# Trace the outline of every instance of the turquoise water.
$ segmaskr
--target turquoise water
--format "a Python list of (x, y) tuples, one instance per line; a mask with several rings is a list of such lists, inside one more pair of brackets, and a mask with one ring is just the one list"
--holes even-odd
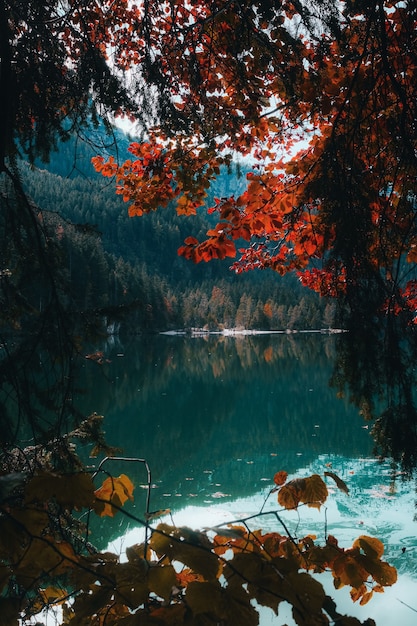
[[(203, 527), (233, 521), (279, 508), (273, 495), (268, 497), (274, 473), (284, 468), (291, 476), (305, 476), (331, 469), (347, 483), (351, 494), (342, 493), (329, 478), (330, 498), (321, 511), (305, 508), (298, 514), (286, 512), (286, 523), (294, 536), (334, 534), (343, 547), (348, 547), (359, 534), (375, 535), (384, 541), (387, 560), (398, 568), (400, 578), (398, 583), (363, 607), (355, 606), (343, 589), (336, 596), (345, 612), (359, 617), (372, 616), (379, 626), (387, 626), (396, 620), (404, 626), (417, 624), (417, 548), (414, 494), (414, 485), (393, 474), (389, 463), (379, 463), (373, 457), (370, 427), (347, 400), (338, 398), (328, 383), (332, 370), (335, 337), (302, 334), (219, 337), (158, 336), (126, 342), (115, 341), (104, 346), (108, 363), (99, 366), (87, 362), (85, 368), (85, 386), (94, 391), (83, 399), (86, 411), (104, 414), (104, 427), (108, 442), (123, 449), (123, 455), (145, 459), (152, 470), (151, 510), (170, 509), (169, 521), (194, 527)], [(139, 540), (142, 530), (132, 521), (119, 516), (104, 525), (96, 521), (93, 527), (97, 542), (103, 546), (110, 542), (117, 551)], [(107, 468), (115, 474), (128, 473), (135, 485), (135, 501), (128, 511), (141, 519), (145, 516), (146, 472), (143, 463), (110, 462)], [(253, 520), (253, 527), (276, 529), (275, 517), (264, 515)], [(262, 625), (278, 622), (265, 610), (262, 614)]]

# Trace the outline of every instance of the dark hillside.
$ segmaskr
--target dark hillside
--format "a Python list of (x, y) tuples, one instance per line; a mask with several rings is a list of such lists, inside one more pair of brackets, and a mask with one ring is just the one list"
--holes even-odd
[[(38, 168), (24, 168), (24, 183), (29, 195), (38, 206), (49, 212), (58, 223), (66, 250), (69, 276), (77, 305), (86, 308), (94, 302), (100, 307), (114, 307), (135, 303), (136, 312), (130, 315), (130, 330), (136, 330), (199, 326), (233, 326), (263, 328), (318, 328), (331, 325), (333, 307), (302, 287), (294, 276), (282, 277), (268, 271), (236, 276), (229, 270), (230, 260), (195, 265), (178, 256), (177, 250), (189, 233), (201, 238), (209, 226), (209, 218), (203, 209), (197, 216), (184, 217), (169, 209), (135, 218), (128, 217), (126, 204), (115, 193), (114, 182), (96, 175), (91, 165), (91, 158), (98, 153), (126, 157), (129, 138), (116, 129), (117, 153), (111, 139), (97, 129), (83, 141), (75, 138), (59, 145), (59, 150), (51, 154), (49, 164), (38, 164)], [(245, 171), (223, 171), (209, 191), (209, 200), (241, 191), (245, 184)]]

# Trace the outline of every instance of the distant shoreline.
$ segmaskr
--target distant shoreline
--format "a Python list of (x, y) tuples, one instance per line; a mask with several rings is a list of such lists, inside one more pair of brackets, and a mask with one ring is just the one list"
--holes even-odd
[(158, 334), (174, 336), (183, 336), (198, 337), (210, 335), (231, 336), (244, 336), (261, 335), (282, 334), (286, 335), (299, 334), (323, 334), (327, 335), (332, 334), (340, 334), (348, 331), (341, 329), (321, 329), (299, 330), (295, 329), (275, 330), (265, 330), (243, 329), (237, 328), (213, 330), (207, 330), (203, 328), (192, 328), (188, 329), (183, 329), (162, 331)]

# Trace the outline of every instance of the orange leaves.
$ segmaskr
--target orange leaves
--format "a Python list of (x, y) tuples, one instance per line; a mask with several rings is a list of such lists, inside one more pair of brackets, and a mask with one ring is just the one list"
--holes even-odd
[(365, 555), (374, 560), (380, 559), (384, 552), (384, 547), (381, 541), (378, 539), (362, 535), (354, 541), (353, 547), (362, 550), (365, 554)]
[[(327, 612), (326, 594), (320, 582), (308, 572), (331, 571), (336, 589), (345, 585), (351, 587), (352, 600), (364, 604), (370, 600), (374, 591), (379, 592), (396, 581), (396, 570), (382, 560), (383, 546), (378, 539), (362, 535), (347, 549), (340, 547), (336, 539), (330, 535), (323, 546), (316, 543), (316, 537), (309, 534), (300, 540), (289, 534), (281, 512), (276, 512), (276, 522), (283, 534), (273, 529), (266, 533), (250, 529), (247, 522), (198, 531), (162, 523), (150, 529), (151, 535), (147, 542), (126, 549), (127, 562), (120, 562), (117, 556), (110, 553), (92, 553), (85, 557), (76, 555), (68, 543), (52, 544), (52, 538), (44, 531), (45, 515), (31, 521), (30, 534), (38, 528), (39, 536), (23, 549), (21, 533), (8, 533), (7, 519), (3, 519), (2, 531), (22, 552), (19, 562), (21, 584), (39, 578), (40, 569), (60, 575), (68, 574), (72, 585), (78, 590), (77, 598), (65, 610), (77, 620), (96, 616), (99, 621), (110, 619), (133, 625), (142, 619), (158, 620), (163, 625), (183, 623), (186, 608), (188, 620), (204, 624), (224, 621), (255, 626), (259, 617), (252, 603), (271, 608), (277, 615), (281, 601), (290, 603), (299, 626), (315, 623), (325, 625), (334, 616)], [(286, 510), (302, 504), (319, 507), (327, 498), (327, 489), (319, 475), (289, 480), (287, 472), (281, 469), (274, 476), (274, 492), (278, 491), (278, 501)], [(94, 510), (101, 515), (113, 515), (116, 509), (132, 497), (133, 485), (124, 474), (116, 478), (108, 477), (94, 493)], [(48, 583), (40, 595), (41, 601), (59, 605), (66, 602), (65, 591)], [(38, 480), (27, 492), (27, 497), (35, 502), (45, 494), (43, 482)], [(345, 483), (331, 472), (325, 472), (343, 492), (348, 492)]]
[(139, 216), (159, 208), (167, 207), (169, 203), (175, 203), (178, 214), (189, 215), (195, 214), (198, 207), (203, 206), (211, 180), (219, 173), (219, 165), (227, 159), (215, 155), (214, 149), (197, 148), (193, 139), (182, 137), (169, 141), (157, 128), (149, 133), (149, 139), (141, 143), (133, 141), (128, 150), (135, 156), (134, 160), (128, 159), (118, 167), (111, 156), (105, 164), (103, 157), (95, 157), (92, 161), (96, 170), (104, 175), (114, 175), (116, 179), (116, 193), (122, 196), (124, 201), (130, 203), (128, 210), (130, 217)]
[(315, 268), (311, 269), (305, 269), (299, 272), (299, 278), (302, 284), (318, 292), (321, 296), (340, 297), (346, 292), (346, 273), (345, 268), (337, 264), (333, 264), (324, 269)]
[(103, 483), (101, 487), (94, 492), (96, 500), (93, 505), (95, 512), (100, 516), (108, 516), (113, 517), (119, 508), (122, 507), (127, 500), (133, 500), (133, 485), (129, 478), (124, 474), (122, 474), (118, 477), (108, 477)]
[(92, 163), (96, 171), (106, 177), (112, 177), (116, 175), (118, 170), (118, 167), (114, 160), (114, 157), (110, 156), (107, 162), (105, 162), (103, 156), (97, 156), (92, 158)]
[[(147, 140), (131, 144), (132, 159), (117, 167), (113, 159), (93, 158), (94, 166), (105, 176), (116, 176), (119, 193), (129, 205), (128, 214), (135, 217), (172, 203), (180, 214), (191, 215), (204, 205), (208, 186), (228, 154), (249, 155), (260, 175), (253, 177), (241, 206), (243, 215), (237, 219), (230, 213), (219, 218), (232, 225), (228, 238), (279, 243), (292, 253), (282, 255), (276, 249), (245, 268), (271, 267), (282, 273), (308, 266), (311, 258), (335, 258), (342, 263), (352, 257), (352, 248), (383, 271), (402, 258), (417, 262), (413, 249), (417, 229), (413, 202), (399, 206), (409, 194), (415, 198), (416, 174), (414, 162), (416, 105), (415, 16), (398, 2), (384, 3), (372, 18), (359, 2), (344, 3), (342, 15), (322, 28), (312, 6), (287, 1), (271, 9), (271, 2), (258, 2), (239, 11), (233, 3), (181, 2), (146, 2), (146, 8), (122, 1), (82, 7), (71, 2), (65, 21), (46, 19), (48, 37), (40, 45), (39, 60), (55, 52), (46, 41), (61, 41), (66, 52), (50, 76), (70, 75), (64, 68), (83, 69), (79, 76), (89, 76), (87, 50), (91, 50), (91, 81), (80, 80), (83, 94), (89, 94), (107, 109), (115, 99), (115, 109), (126, 109), (124, 85), (111, 70), (127, 71), (133, 82), (132, 92), (145, 119), (160, 120), (161, 127), (143, 128)], [(42, 117), (45, 100), (32, 89), (25, 101), (27, 106), (16, 124), (25, 137)], [(196, 261), (233, 256), (233, 247), (215, 238), (196, 250), (181, 247), (181, 254)], [(49, 120), (60, 119), (59, 110), (77, 116), (73, 92), (65, 82), (55, 89)], [(367, 231), (356, 249), (357, 236), (344, 246), (351, 219), (359, 233)], [(291, 144), (297, 142), (296, 130), (309, 148), (289, 159)], [(25, 20), (11, 19), (16, 42), (22, 37)], [(311, 205), (316, 199), (321, 231), (311, 220)], [(304, 35), (295, 37), (290, 21), (305, 23)], [(378, 199), (391, 185), (393, 191), (386, 207)], [(33, 82), (36, 92), (42, 87), (41, 72)], [(309, 32), (308, 24), (316, 25), (322, 36)], [(106, 66), (105, 52), (112, 50), (112, 63)], [(110, 81), (97, 60), (103, 61)], [(38, 100), (41, 109), (32, 111)], [(342, 295), (336, 289), (329, 295)]]
[[(358, 276), (365, 266), (384, 277), (401, 258), (416, 263), (417, 224), (415, 220), (416, 172), (406, 156), (414, 154), (412, 143), (417, 97), (415, 59), (409, 51), (414, 49), (414, 19), (396, 6), (385, 6), (375, 18), (381, 28), (368, 27), (368, 17), (353, 3), (345, 11), (347, 17), (338, 24), (341, 34), (327, 28), (320, 39), (306, 35), (293, 40), (285, 19), (298, 13), (293, 2), (271, 14), (260, 2), (244, 19), (228, 5), (220, 13), (197, 1), (187, 5), (175, 3), (175, 10), (151, 2), (148, 38), (137, 32), (135, 45), (125, 37), (123, 59), (139, 62), (149, 42), (158, 61), (145, 71), (146, 79), (161, 96), (161, 102), (173, 101), (163, 131), (156, 127), (148, 130), (147, 141), (133, 143), (130, 149), (134, 159), (117, 168), (112, 160), (94, 159), (95, 168), (106, 176), (117, 176), (118, 191), (129, 204), (129, 214), (134, 217), (171, 203), (181, 215), (193, 214), (205, 204), (207, 189), (229, 154), (249, 155), (254, 163), (246, 191), (238, 198), (223, 199), (218, 207), (218, 224), (202, 243), (186, 242), (178, 253), (196, 262), (235, 256), (234, 242), (240, 239), (255, 244), (256, 251), (244, 252), (232, 269), (270, 268), (282, 274), (294, 270), (301, 271), (301, 283), (325, 296), (344, 297), (347, 285), (343, 272), (353, 258)], [(324, 259), (325, 268), (315, 271), (311, 266), (311, 259)], [(308, 145), (294, 155), (294, 148), (299, 140)], [(128, 31), (134, 40), (137, 28), (130, 23)], [(269, 110), (276, 105), (277, 114)]]
[[(301, 503), (311, 507), (318, 508), (327, 500), (328, 492), (326, 485), (323, 480), (318, 474), (314, 474), (310, 477), (293, 479), (287, 482), (288, 475), (286, 471), (282, 470), (275, 474), (273, 480), (276, 486), (271, 491), (271, 493), (278, 492), (278, 501), (281, 506), (288, 510), (295, 509)], [(349, 490), (345, 482), (332, 472), (325, 471), (324, 476), (330, 477), (335, 482), (337, 487), (347, 495), (349, 494)]]
[[(101, 487), (95, 491), (91, 476), (85, 473), (66, 475), (57, 475), (47, 472), (42, 472), (32, 478), (25, 489), (25, 504), (29, 506), (52, 501), (69, 510), (85, 508), (93, 508), (96, 513), (101, 516), (113, 516), (117, 511), (117, 507), (122, 507), (127, 500), (133, 500), (133, 485), (129, 478), (123, 474), (118, 477), (107, 477)], [(32, 513), (36, 522), (36, 508)], [(45, 522), (42, 517), (41, 524)], [(26, 519), (31, 520), (30, 516)]]
[(279, 487), (283, 485), (286, 481), (288, 477), (288, 473), (284, 470), (281, 470), (274, 475), (273, 480), (275, 484)]
[[(338, 548), (334, 558), (326, 564), (332, 571), (334, 579), (334, 584), (337, 589), (346, 585), (352, 587), (351, 596), (355, 603), (358, 599), (361, 605), (366, 604), (372, 597), (373, 591), (382, 592), (384, 586), (392, 586), (397, 580), (397, 572), (395, 568), (381, 560), (384, 551), (382, 542), (375, 538), (361, 535), (353, 544), (352, 548), (345, 550)], [(369, 589), (368, 584), (371, 579), (373, 586)]]
[(202, 576), (208, 581), (213, 581), (217, 579), (221, 571), (217, 556), (211, 551), (212, 543), (204, 533), (193, 531), (187, 527), (178, 528), (164, 524), (159, 524), (152, 535), (149, 545), (159, 557), (165, 556), (172, 561), (178, 561), (186, 566), (194, 572)]
[(224, 259), (227, 257), (234, 257), (236, 253), (235, 245), (225, 234), (220, 227), (216, 230), (208, 231), (209, 238), (200, 244), (195, 237), (189, 237), (185, 240), (184, 245), (179, 248), (178, 254), (197, 263), (203, 261), (207, 262), (213, 259)]
[[(336, 589), (346, 585), (352, 587), (351, 596), (354, 601), (359, 600), (361, 604), (365, 604), (372, 598), (372, 589), (368, 587), (370, 580), (376, 591), (382, 591), (383, 587), (395, 584), (397, 577), (397, 573), (394, 567), (381, 560), (384, 550), (382, 542), (378, 539), (362, 535), (356, 539), (351, 548), (346, 550), (340, 547), (334, 537), (329, 536), (324, 547), (316, 546), (311, 536), (302, 541), (305, 568), (316, 571), (331, 570), (334, 578), (334, 582)], [(327, 488), (320, 476), (316, 474), (309, 477), (294, 479), (287, 482), (287, 476), (285, 470), (275, 473), (274, 481), (277, 486), (270, 493), (278, 491), (278, 501), (280, 505), (289, 510), (296, 508), (301, 504), (318, 508), (326, 501), (328, 493)], [(341, 491), (348, 494), (349, 490), (345, 482), (332, 472), (325, 471), (325, 475), (333, 480)]]
[(319, 508), (326, 501), (328, 493), (327, 488), (325, 484), (319, 475), (315, 474), (307, 478), (294, 479), (282, 485), (278, 492), (278, 501), (280, 505), (287, 509), (296, 509), (301, 502), (310, 507)]

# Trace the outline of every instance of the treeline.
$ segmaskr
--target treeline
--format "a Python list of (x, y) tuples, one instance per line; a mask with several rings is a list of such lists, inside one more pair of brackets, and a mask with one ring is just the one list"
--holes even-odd
[(305, 330), (332, 327), (335, 319), (335, 304), (331, 301), (325, 302), (315, 297), (303, 295), (304, 290), (295, 284), (292, 290), (288, 280), (285, 290), (278, 284), (274, 284), (272, 279), (265, 279), (257, 284), (250, 280), (233, 282), (222, 279), (213, 285), (213, 281), (206, 281), (196, 286), (185, 288), (179, 296), (172, 290), (166, 296), (166, 304), (179, 325), (188, 328), (204, 328), (208, 330), (227, 328), (246, 328), (271, 330), (276, 329), (290, 329)]
[[(334, 306), (303, 288), (293, 276), (281, 277), (269, 271), (236, 276), (229, 271), (230, 260), (196, 265), (178, 256), (177, 249), (188, 235), (204, 236), (209, 224), (206, 212), (190, 217), (179, 216), (171, 209), (134, 218), (128, 217), (126, 204), (115, 194), (114, 183), (94, 174), (90, 161), (94, 154), (111, 151), (98, 130), (88, 142), (70, 141), (60, 145), (58, 152), (52, 154), (51, 161), (36, 168), (23, 167), (23, 178), (26, 192), (43, 211), (43, 219), (48, 220), (60, 248), (73, 306), (79, 310), (95, 310), (109, 325), (122, 319), (123, 327), (130, 332), (190, 327), (232, 327), (274, 329), (305, 329), (333, 326)], [(240, 192), (245, 183), (244, 172), (224, 172), (210, 191), (211, 198)], [(128, 139), (119, 133), (117, 139), (120, 152), (127, 149)]]

